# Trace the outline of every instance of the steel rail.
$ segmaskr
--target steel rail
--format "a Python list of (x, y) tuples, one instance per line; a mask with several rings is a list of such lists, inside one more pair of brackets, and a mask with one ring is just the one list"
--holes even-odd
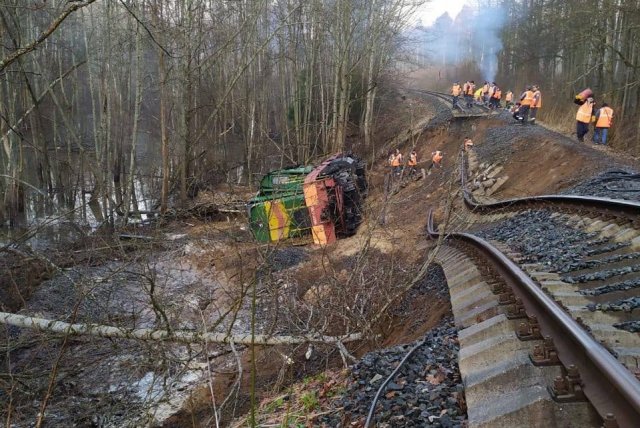
[[(433, 96), (441, 99), (447, 102), (448, 103), (452, 103), (452, 95), (447, 94), (434, 91), (426, 90), (415, 89), (411, 89), (411, 90)], [(466, 114), (471, 114), (471, 112), (466, 108), (462, 107), (459, 102), (457, 107), (461, 110), (460, 111)]]
[[(576, 365), (584, 383), (583, 391), (596, 410), (603, 418), (610, 413), (614, 415), (620, 427), (637, 427), (640, 420), (640, 383), (614, 356), (595, 340), (550, 297), (523, 271), (512, 261), (489, 243), (481, 238), (467, 233), (446, 233), (446, 238), (461, 241), (473, 247), (493, 265), (498, 273), (511, 284), (514, 294), (521, 298), (529, 316), (533, 315), (537, 317), (543, 335), (553, 337), (561, 361), (565, 366)], [(427, 232), (434, 239), (441, 234), (433, 226), (433, 209), (428, 216)]]
[(467, 207), (475, 212), (481, 213), (503, 209), (520, 209), (525, 206), (533, 204), (550, 204), (566, 206), (572, 208), (593, 209), (617, 216), (622, 215), (634, 222), (640, 220), (640, 202), (624, 200), (590, 196), (568, 195), (544, 195), (524, 197), (512, 198), (490, 203), (480, 203), (475, 200), (466, 186), (466, 169), (464, 153), (462, 151), (460, 166), (461, 184), (464, 202)]

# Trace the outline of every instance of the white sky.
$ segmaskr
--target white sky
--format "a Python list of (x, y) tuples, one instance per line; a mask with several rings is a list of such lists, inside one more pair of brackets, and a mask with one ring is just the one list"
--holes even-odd
[(422, 6), (417, 10), (415, 18), (416, 20), (421, 19), (424, 26), (429, 26), (434, 22), (436, 18), (443, 14), (444, 12), (448, 12), (452, 19), (459, 13), (465, 3), (469, 3), (469, 0), (431, 0), (430, 2)]

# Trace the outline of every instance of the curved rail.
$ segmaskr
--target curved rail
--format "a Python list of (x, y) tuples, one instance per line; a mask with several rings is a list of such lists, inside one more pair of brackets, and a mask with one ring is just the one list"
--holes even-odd
[[(610, 413), (614, 415), (621, 427), (635, 427), (640, 419), (640, 382), (618, 361), (601, 344), (597, 342), (527, 275), (516, 264), (485, 240), (468, 233), (447, 233), (446, 237), (464, 242), (479, 251), (511, 285), (515, 295), (521, 298), (528, 314), (536, 316), (543, 332), (554, 338), (560, 359), (565, 366), (574, 365), (578, 368), (584, 382), (584, 393), (603, 418)], [(433, 209), (428, 216), (427, 233), (434, 238), (441, 234), (433, 226)]]
[[(409, 89), (412, 91), (422, 93), (436, 97), (444, 101), (449, 104), (452, 103), (452, 95), (439, 92), (435, 91), (418, 89)], [(469, 116), (473, 116), (473, 112), (466, 108), (461, 105), (465, 103), (462, 99), (457, 107), (461, 112)], [(485, 110), (490, 111), (490, 109), (483, 105), (476, 104), (476, 106)]]
[(640, 202), (591, 196), (567, 195), (544, 195), (525, 197), (512, 198), (485, 204), (477, 202), (466, 187), (466, 169), (464, 152), (462, 152), (460, 166), (461, 184), (465, 205), (469, 208), (479, 213), (508, 208), (520, 208), (524, 206), (539, 203), (550, 203), (567, 206), (572, 208), (595, 209), (617, 215), (621, 214), (633, 221), (638, 221), (640, 218)]
[[(416, 91), (421, 92), (444, 99), (449, 102), (452, 102), (452, 95), (430, 90), (418, 90)], [(487, 111), (491, 111), (491, 109), (485, 105), (483, 104), (473, 104), (476, 106), (482, 109)], [(462, 112), (468, 112), (467, 109), (463, 108), (460, 104), (458, 107)]]

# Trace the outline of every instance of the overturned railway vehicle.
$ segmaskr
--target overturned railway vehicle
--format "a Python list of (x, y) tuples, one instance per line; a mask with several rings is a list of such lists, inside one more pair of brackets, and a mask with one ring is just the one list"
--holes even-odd
[(258, 194), (248, 202), (248, 211), (251, 231), (256, 239), (261, 242), (276, 242), (290, 238), (311, 236), (314, 243), (322, 245), (331, 244), (339, 238), (354, 234), (362, 220), (362, 204), (367, 192), (367, 184), (364, 161), (350, 154), (335, 154), (316, 167), (300, 166), (270, 172), (261, 180)]

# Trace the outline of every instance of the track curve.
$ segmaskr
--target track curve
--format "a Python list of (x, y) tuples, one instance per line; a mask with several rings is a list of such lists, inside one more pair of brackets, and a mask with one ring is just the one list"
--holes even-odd
[[(523, 271), (511, 260), (488, 242), (472, 234), (454, 232), (445, 234), (447, 239), (460, 241), (473, 247), (488, 260), (513, 288), (513, 292), (523, 303), (529, 320), (535, 317), (544, 336), (553, 336), (560, 360), (567, 368), (575, 364), (584, 382), (584, 392), (601, 416), (605, 418), (607, 414), (613, 414), (621, 427), (635, 427), (640, 419), (640, 382), (578, 323), (574, 320)], [(433, 226), (433, 210), (429, 214), (427, 230), (431, 237), (436, 238), (441, 234)]]

